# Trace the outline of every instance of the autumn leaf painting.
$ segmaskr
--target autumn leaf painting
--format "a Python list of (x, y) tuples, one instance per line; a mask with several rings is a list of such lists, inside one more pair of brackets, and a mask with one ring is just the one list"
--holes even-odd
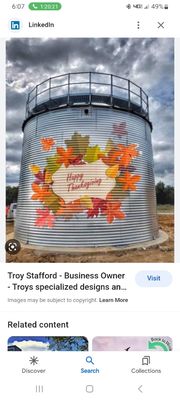
[(59, 157), (58, 156), (57, 162), (61, 164), (64, 164), (66, 167), (67, 168), (70, 164), (74, 157), (73, 158), (73, 153), (74, 149), (71, 147), (66, 150), (65, 151), (62, 147), (58, 147), (57, 149), (57, 153)]
[(52, 228), (54, 225), (55, 220), (55, 216), (51, 213), (50, 212), (48, 208), (43, 209), (45, 210), (37, 209), (36, 212), (38, 216), (36, 219), (35, 224), (35, 226), (40, 227), (45, 227)]
[[(138, 184), (141, 179), (141, 175), (135, 174), (137, 167), (137, 159), (135, 166), (133, 161), (141, 156), (137, 144), (131, 143), (125, 145), (121, 143), (117, 144), (113, 140), (109, 138), (102, 148), (97, 144), (90, 145), (90, 137), (76, 132), (70, 138), (65, 140), (65, 146), (60, 146), (54, 147), (56, 142), (53, 137), (40, 138), (40, 143), (42, 148), (45, 153), (53, 149), (55, 150), (50, 157), (45, 158), (45, 164), (43, 168), (36, 164), (32, 164), (28, 167), (34, 178), (32, 185), (32, 200), (42, 203), (42, 209), (36, 209), (37, 216), (35, 222), (35, 226), (39, 228), (47, 228), (52, 229), (57, 218), (61, 218), (66, 221), (80, 214), (84, 213), (88, 219), (103, 218), (109, 224), (125, 219), (126, 215), (123, 209), (124, 199), (129, 196), (131, 192), (138, 190)], [(101, 186), (98, 187), (96, 197), (92, 191), (90, 196), (85, 184), (83, 191), (84, 194), (75, 200), (67, 202), (63, 198), (63, 194), (55, 193), (53, 184), (54, 174), (62, 168), (63, 171), (61, 177), (65, 175), (67, 169), (67, 181), (72, 190), (84, 185), (82, 172), (84, 167), (89, 180), (89, 170), (93, 167), (93, 163), (104, 168), (103, 176), (104, 182), (111, 182), (109, 191), (106, 192), (105, 197), (101, 196)], [(127, 128), (123, 121), (122, 123), (114, 124), (112, 128), (115, 135), (120, 137), (127, 134)], [(99, 182), (103, 179), (98, 178), (98, 169), (93, 182)], [(74, 182), (69, 181), (74, 173)]]
[(123, 183), (122, 189), (125, 191), (129, 190), (134, 191), (137, 189), (137, 185), (136, 187), (137, 182), (139, 182), (141, 178), (139, 175), (133, 175), (127, 171), (127, 172), (124, 173), (123, 177), (117, 179), (119, 183), (120, 182)]
[(55, 144), (55, 140), (53, 138), (49, 137), (50, 138), (42, 138), (40, 141), (42, 148), (45, 151), (50, 151), (54, 145)]

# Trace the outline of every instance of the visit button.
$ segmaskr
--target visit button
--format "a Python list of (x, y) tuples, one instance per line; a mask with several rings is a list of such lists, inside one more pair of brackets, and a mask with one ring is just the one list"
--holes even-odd
[(160, 271), (156, 270), (158, 271), (142, 271), (138, 272), (135, 278), (137, 284), (142, 287), (165, 287), (169, 286), (172, 282), (172, 275), (167, 271)]

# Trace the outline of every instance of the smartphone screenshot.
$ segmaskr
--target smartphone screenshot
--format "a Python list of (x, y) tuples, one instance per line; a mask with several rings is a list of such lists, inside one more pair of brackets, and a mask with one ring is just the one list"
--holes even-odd
[(179, 229), (180, 220), (178, 206), (180, 192), (178, 174), (180, 165), (179, 156), (180, 56), (179, 4), (173, 0), (156, 4), (143, 0), (139, 3), (113, 0), (109, 3), (93, 1), (30, 2), (7, 1), (2, 12), (0, 40), (1, 134), (1, 220), (0, 225), (1, 237), (0, 268), (1, 294), (1, 392), (4, 399), (70, 400), (137, 399), (179, 399), (180, 304), (179, 287), (180, 272)]

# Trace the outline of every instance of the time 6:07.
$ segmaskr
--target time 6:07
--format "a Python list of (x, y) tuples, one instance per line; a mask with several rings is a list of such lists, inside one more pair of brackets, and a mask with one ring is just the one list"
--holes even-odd
[(24, 3), (18, 3), (16, 4), (12, 4), (12, 9), (22, 9), (26, 6), (25, 5)]

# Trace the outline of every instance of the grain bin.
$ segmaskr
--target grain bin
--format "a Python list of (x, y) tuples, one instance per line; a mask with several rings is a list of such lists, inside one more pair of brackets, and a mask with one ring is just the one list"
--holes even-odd
[(63, 248), (124, 246), (153, 240), (158, 237), (158, 229), (156, 213), (156, 202), (151, 137), (152, 125), (149, 119), (148, 97), (141, 87), (127, 79), (114, 75), (90, 72), (71, 73), (50, 78), (36, 86), (29, 94), (26, 106), (26, 116), (23, 126), (24, 137), (23, 144), (18, 202), (15, 230), (15, 238), (23, 243), (36, 246)]

